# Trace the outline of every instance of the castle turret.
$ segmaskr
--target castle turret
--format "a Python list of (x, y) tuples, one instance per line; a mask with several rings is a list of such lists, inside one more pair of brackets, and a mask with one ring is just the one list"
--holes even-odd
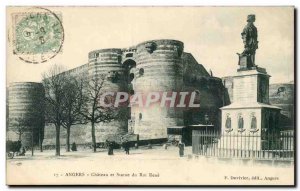
[[(144, 42), (137, 45), (136, 66), (134, 82), (134, 92), (141, 92), (146, 95), (150, 92), (176, 92), (181, 90), (183, 85), (183, 77), (182, 62), (181, 58), (184, 46), (182, 42), (174, 40), (154, 40), (150, 41)], [(183, 125), (183, 112), (172, 107), (160, 107), (160, 102), (153, 104), (147, 108), (133, 107), (131, 112), (135, 119), (134, 132), (140, 135), (140, 139), (163, 139), (167, 138), (167, 128), (171, 126)]]
[(21, 140), (23, 146), (27, 146), (31, 147), (33, 138), (34, 145), (37, 145), (39, 142), (39, 138), (42, 142), (43, 136), (43, 132), (45, 123), (44, 116), (44, 98), (45, 94), (43, 85), (41, 83), (29, 82), (17, 82), (10, 85), (8, 89), (9, 94), (8, 99), (9, 116), (8, 125), (8, 133), (7, 138), (14, 141)]
[[(121, 63), (122, 59), (122, 53), (121, 49), (99, 49), (101, 50), (96, 50), (89, 53), (88, 74), (90, 79), (101, 75), (105, 75), (105, 80), (103, 85), (102, 92), (128, 92), (127, 79), (127, 73)], [(95, 129), (96, 133), (96, 142), (105, 142), (106, 139), (112, 136), (115, 137), (121, 137), (118, 135), (123, 135), (127, 133), (128, 127), (128, 122), (129, 108), (125, 107), (120, 107), (116, 109), (116, 112), (121, 112), (124, 114), (120, 117), (108, 123), (101, 123), (97, 124)]]

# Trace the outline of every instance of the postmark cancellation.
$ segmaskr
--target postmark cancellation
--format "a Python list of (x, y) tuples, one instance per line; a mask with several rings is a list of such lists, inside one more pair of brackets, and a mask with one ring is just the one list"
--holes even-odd
[(12, 24), (12, 38), (13, 54), (17, 56), (26, 63), (30, 63), (37, 64), (46, 62), (51, 59), (55, 57), (58, 53), (62, 52), (62, 47), (64, 40), (64, 33), (62, 21), (62, 14), (53, 12), (48, 9), (42, 8), (28, 8), (21, 12), (16, 12), (11, 14)]

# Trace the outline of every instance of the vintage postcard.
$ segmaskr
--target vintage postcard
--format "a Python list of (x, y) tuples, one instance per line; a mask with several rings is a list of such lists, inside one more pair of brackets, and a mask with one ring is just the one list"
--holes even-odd
[(7, 26), (7, 72), (6, 181), (7, 185), (159, 185), (280, 185), (293, 186), (295, 182), (295, 164), (294, 81), (294, 6), (278, 7), (84, 7), (64, 6), (32, 7), (8, 6), (6, 10)]

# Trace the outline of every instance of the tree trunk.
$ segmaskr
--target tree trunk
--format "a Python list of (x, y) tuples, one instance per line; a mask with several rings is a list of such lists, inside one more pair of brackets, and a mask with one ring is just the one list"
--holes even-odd
[(21, 141), (22, 134), (23, 133), (19, 132), (19, 141)]
[(41, 130), (39, 130), (39, 142), (40, 152), (43, 152), (43, 148), (42, 145), (43, 139), (41, 133), (42, 135)]
[(96, 145), (95, 130), (95, 124), (96, 123), (92, 122), (92, 133), (91, 131), (92, 136), (92, 140), (93, 152), (96, 152)]
[(31, 133), (31, 148), (32, 154), (31, 154), (33, 157), (34, 153), (34, 131), (32, 126)]
[(56, 126), (56, 151), (55, 155), (58, 156), (60, 156), (60, 126), (58, 123)]
[(65, 129), (67, 129), (66, 145), (66, 152), (70, 152), (70, 126), (69, 126)]

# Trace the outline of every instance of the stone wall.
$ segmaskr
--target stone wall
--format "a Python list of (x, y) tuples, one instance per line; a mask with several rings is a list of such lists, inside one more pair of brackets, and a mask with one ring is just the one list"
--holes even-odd
[(221, 78), (223, 82), (224, 90), (224, 105), (228, 105), (232, 103), (233, 101), (233, 78), (232, 76), (229, 76)]
[(200, 102), (200, 108), (187, 108), (184, 112), (184, 125), (202, 124), (206, 124), (205, 115), (207, 115), (209, 119), (208, 124), (214, 124), (215, 130), (220, 129), (221, 125), (221, 113), (219, 108), (223, 106), (223, 89), (222, 80), (219, 78), (211, 76), (209, 74), (204, 67), (195, 60), (193, 56), (189, 53), (183, 53), (183, 62), (184, 72), (183, 76), (184, 80), (184, 84), (183, 91), (187, 91), (189, 92), (196, 91), (198, 94)]

